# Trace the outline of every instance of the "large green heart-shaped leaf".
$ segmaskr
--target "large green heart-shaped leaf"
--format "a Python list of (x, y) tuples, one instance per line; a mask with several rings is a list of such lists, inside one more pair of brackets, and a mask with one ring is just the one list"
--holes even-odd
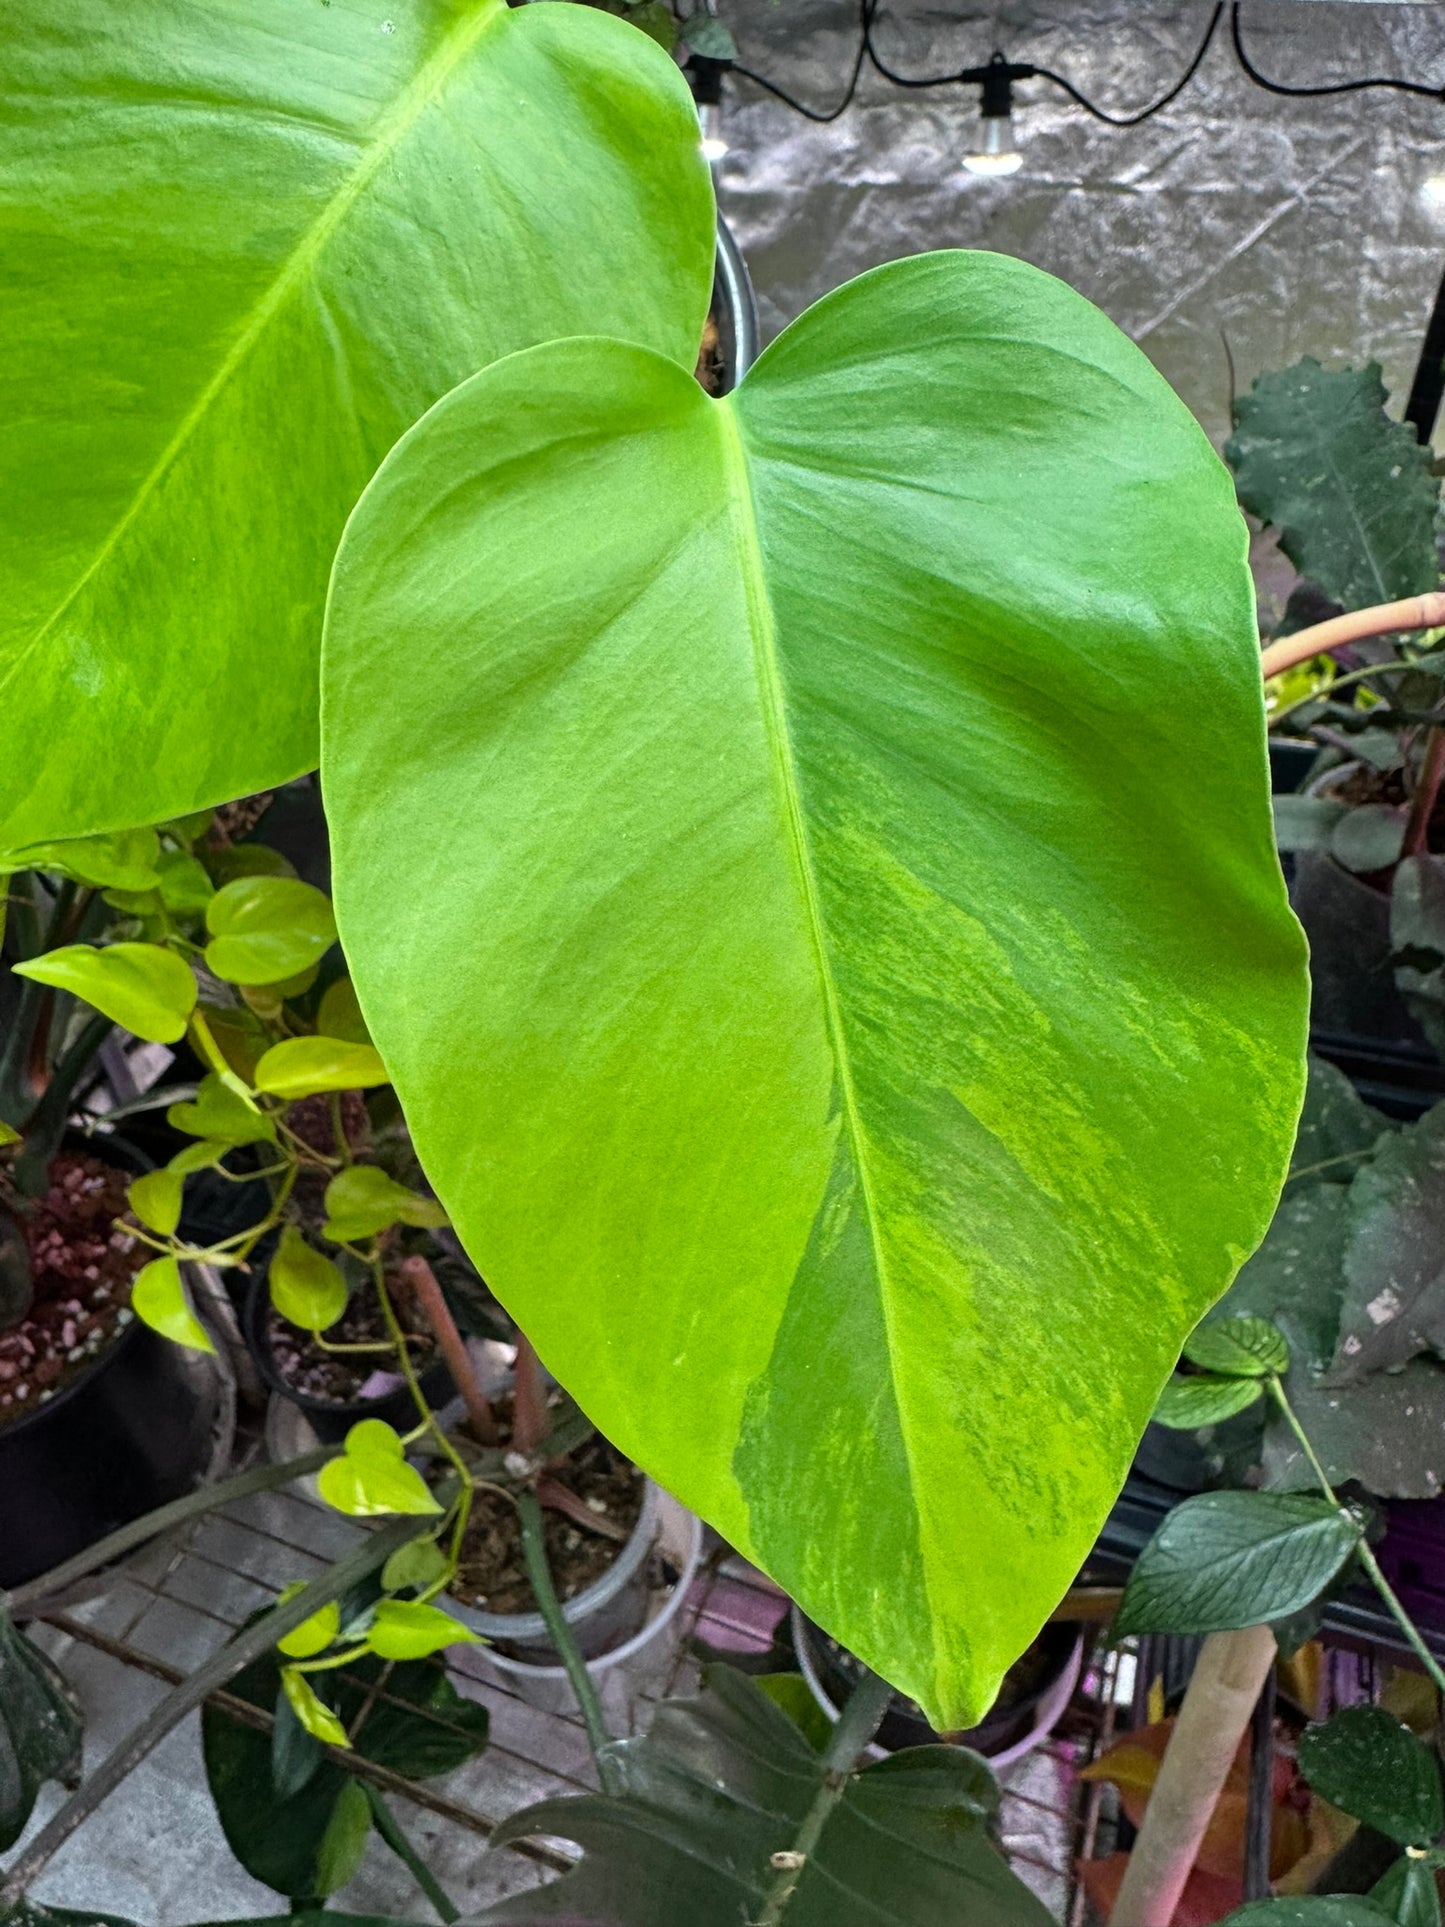
[(592, 1419), (948, 1728), (969, 1725), (1077, 1572), (1184, 1340), (1266, 1226), (1292, 1140), (1304, 1069), (1305, 962), (1272, 849), (1258, 662), (1243, 531), (1223, 467), (1145, 358), (1078, 295), (1018, 261), (955, 252), (893, 264), (828, 297), (773, 344), (734, 396), (718, 404), (662, 358), (617, 343), (561, 343), (502, 362), (450, 396), (398, 447), (358, 507), (336, 563), (325, 655), (325, 776), (340, 925), (367, 1021), (401, 1095), (424, 1165), (478, 1266)]
[(693, 364), (711, 282), (714, 210), (691, 97), (675, 66), (645, 35), (593, 9), (469, 0), (53, 0), (10, 17), (0, 48), (0, 90), (13, 105), (0, 132), (6, 343), (0, 366), (0, 678), (8, 747), (0, 769), (0, 848), (158, 819), (275, 784), (316, 763), (316, 655), (329, 564), (349, 508), (395, 438), (447, 389), (499, 355), (565, 334), (616, 333)]

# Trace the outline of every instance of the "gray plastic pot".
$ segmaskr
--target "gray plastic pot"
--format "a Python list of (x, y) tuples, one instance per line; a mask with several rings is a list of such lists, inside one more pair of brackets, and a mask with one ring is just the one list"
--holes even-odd
[[(682, 1610), (702, 1559), (702, 1523), (666, 1492), (648, 1480), (643, 1512), (636, 1531), (609, 1572), (563, 1607), (569, 1625), (574, 1625), (606, 1716), (616, 1732), (631, 1731), (635, 1707), (644, 1696), (654, 1696), (668, 1684), (682, 1630)], [(477, 1663), (513, 1693), (538, 1709), (555, 1713), (574, 1712), (576, 1702), (565, 1671), (549, 1643), (540, 1649), (545, 1658), (523, 1659), (489, 1646), (477, 1653)], [(437, 1600), (475, 1632), (514, 1641), (514, 1632), (493, 1633), (495, 1627), (542, 1626), (539, 1615), (506, 1617), (481, 1614), (448, 1597)], [(603, 1623), (613, 1628), (609, 1641), (600, 1645), (596, 1636)], [(658, 1584), (659, 1565), (675, 1576), (669, 1584)], [(609, 1590), (609, 1584), (625, 1561), (629, 1572)], [(628, 1601), (626, 1615), (619, 1610), (622, 1600)]]

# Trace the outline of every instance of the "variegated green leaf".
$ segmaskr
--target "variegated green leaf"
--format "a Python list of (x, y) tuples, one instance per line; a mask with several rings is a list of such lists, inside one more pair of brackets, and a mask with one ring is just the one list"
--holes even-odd
[(768, 350), (734, 396), (714, 403), (673, 363), (619, 343), (557, 343), (493, 366), (441, 403), (388, 459), (350, 524), (336, 564), (325, 656), (325, 768), (339, 924), (363, 1005), (438, 1193), (486, 1278), (590, 1417), (947, 1728), (970, 1724), (1079, 1568), (1184, 1340), (1266, 1226), (1290, 1149), (1303, 1080), (1305, 962), (1272, 847), (1257, 644), (1243, 530), (1226, 472), (1142, 355), (1079, 296), (1017, 261), (954, 252), (884, 267), (819, 303)]

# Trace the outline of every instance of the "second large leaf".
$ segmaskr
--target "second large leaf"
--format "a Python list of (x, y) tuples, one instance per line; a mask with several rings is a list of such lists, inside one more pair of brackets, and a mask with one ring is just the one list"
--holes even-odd
[(399, 1088), (426, 1167), (483, 1272), (596, 1423), (797, 1595), (809, 1613), (951, 1727), (976, 1717), (1087, 1553), (1182, 1340), (1265, 1230), (1288, 1156), (1303, 1082), (1304, 952), (1272, 851), (1258, 659), (1242, 528), (1224, 469), (1165, 383), (1100, 313), (1055, 280), (1010, 259), (950, 252), (881, 268), (820, 303), (773, 344), (732, 399), (713, 403), (677, 366), (616, 342), (564, 342), (508, 359), (451, 394), (394, 451), (357, 509), (337, 563), (323, 660), (323, 774), (335, 840), (338, 917), (369, 1025)]
[(478, 0), (50, 0), (10, 11), (0, 49), (0, 210), (6, 345), (0, 371), (0, 673), (7, 750), (0, 762), (0, 849), (158, 820), (279, 783), (317, 762), (317, 657), (328, 569), (348, 511), (394, 440), (445, 391), (496, 357), (560, 335), (602, 330), (693, 363), (711, 281), (714, 211), (691, 98), (676, 68), (646, 36), (590, 8)]

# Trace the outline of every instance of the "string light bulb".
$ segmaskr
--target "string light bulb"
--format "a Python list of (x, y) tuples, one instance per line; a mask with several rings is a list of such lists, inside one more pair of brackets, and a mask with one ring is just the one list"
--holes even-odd
[(699, 102), (698, 107), (703, 155), (711, 166), (716, 166), (729, 152), (729, 144), (723, 129), (721, 100), (714, 102)]
[(1013, 82), (1016, 77), (1025, 77), (996, 50), (985, 67), (968, 71), (966, 78), (977, 81), (981, 88), (979, 135), (975, 147), (963, 156), (963, 167), (976, 175), (994, 177), (1013, 175), (1022, 167), (1023, 157), (1018, 148), (1013, 119)]

